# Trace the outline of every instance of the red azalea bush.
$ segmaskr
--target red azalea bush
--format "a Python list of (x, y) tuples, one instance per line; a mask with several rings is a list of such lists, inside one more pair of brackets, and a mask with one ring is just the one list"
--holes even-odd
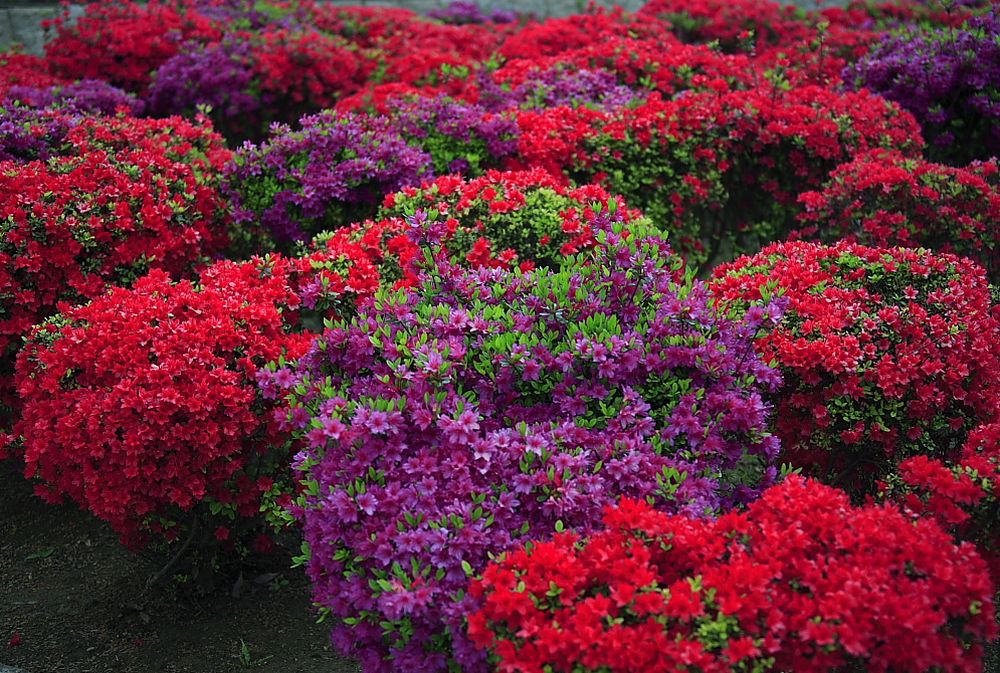
[(198, 508), (218, 514), (219, 525), (258, 514), (261, 493), (271, 489), (271, 476), (287, 457), (270, 454), (270, 446), (279, 444), (266, 405), (259, 401), (254, 386), (255, 368), (288, 352), (292, 357), (304, 351), (309, 338), (286, 334), (287, 318), (282, 312), (297, 309), (297, 299), (288, 284), (289, 265), (286, 261), (260, 260), (240, 264), (224, 262), (206, 272), (201, 289), (186, 281), (174, 285), (166, 273), (156, 271), (138, 281), (133, 289), (118, 288), (86, 305), (69, 310), (37, 328), (19, 356), (17, 381), (24, 408), (15, 432), (24, 439), (25, 476), (41, 480), (37, 493), (56, 503), (68, 497), (110, 524), (131, 546), (142, 546), (150, 533), (173, 538), (191, 523), (187, 514)]
[(373, 48), (389, 36), (405, 32), (415, 23), (423, 20), (415, 11), (403, 8), (384, 6), (340, 6), (329, 3), (309, 4), (312, 22), (321, 31), (342, 36), (363, 48)]
[(386, 32), (377, 42), (378, 65), (371, 84), (398, 83), (432, 91), (457, 95), (470, 86), (469, 76), (479, 65), (490, 58), (511, 28), (507, 25), (485, 25), (479, 24), (451, 25), (422, 21), (416, 21), (407, 25), (406, 30)]
[(66, 84), (65, 80), (50, 73), (48, 69), (48, 64), (46, 60), (38, 56), (12, 51), (0, 53), (0, 103), (6, 98), (8, 90), (13, 86), (24, 86), (42, 89), (55, 85)]
[(957, 461), (950, 463), (924, 456), (917, 456), (906, 460), (900, 466), (898, 475), (889, 481), (884, 495), (916, 514), (933, 518), (956, 538), (973, 542), (990, 565), (995, 584), (1000, 585), (1000, 422), (995, 421), (978, 428), (971, 433)]
[(785, 385), (776, 398), (775, 430), (790, 461), (857, 494), (872, 493), (875, 481), (895, 471), (901, 461), (915, 455), (951, 458), (965, 442), (969, 431), (997, 414), (1000, 371), (1000, 325), (991, 314), (990, 289), (983, 270), (970, 259), (905, 248), (877, 249), (842, 242), (830, 247), (813, 243), (795, 242), (772, 245), (754, 255), (717, 268), (712, 290), (722, 303), (738, 306), (781, 291), (789, 303), (784, 319), (774, 331), (758, 341), (757, 350), (765, 360), (775, 360), (783, 372)]
[(209, 42), (221, 38), (221, 31), (213, 22), (180, 2), (155, 0), (141, 4), (127, 0), (118, 0), (114, 2), (96, 2), (86, 5), (84, 15), (71, 22), (68, 12), (51, 23), (56, 27), (56, 36), (46, 44), (46, 58), (53, 73), (68, 79), (102, 79), (127, 91), (143, 94), (148, 87), (152, 73), (162, 64), (177, 53), (185, 41)]
[(313, 242), (313, 251), (340, 251), (346, 246), (358, 246), (375, 265), (380, 283), (397, 287), (417, 287), (426, 260), (425, 251), (430, 246), (462, 266), (528, 270), (541, 266), (557, 268), (564, 258), (595, 246), (595, 231), (611, 222), (624, 223), (632, 234), (652, 232), (651, 225), (617, 198), (594, 184), (572, 189), (564, 186), (544, 171), (492, 172), (475, 180), (464, 180), (459, 176), (444, 176), (417, 188), (408, 188), (387, 197), (378, 220), (363, 222), (318, 236)]
[(521, 163), (561, 170), (579, 182), (600, 181), (671, 233), (673, 244), (693, 266), (709, 267), (743, 252), (752, 252), (768, 241), (783, 238), (792, 229), (798, 209), (797, 195), (822, 184), (830, 170), (857, 153), (876, 148), (895, 148), (912, 155), (923, 146), (915, 120), (896, 106), (866, 93), (840, 94), (818, 86), (797, 87), (787, 91), (768, 85), (748, 91), (688, 93), (667, 101), (655, 94), (638, 106), (611, 112), (557, 108), (519, 114)]
[(661, 39), (641, 39), (619, 36), (608, 36), (596, 42), (591, 42), (575, 49), (562, 51), (551, 57), (520, 58), (509, 60), (490, 75), (498, 83), (517, 85), (550, 69), (559, 68), (569, 72), (584, 70), (596, 70), (614, 73), (620, 83), (640, 90), (649, 89), (661, 92), (665, 96), (671, 96), (682, 90), (710, 90), (721, 91), (750, 87), (760, 77), (754, 71), (748, 58), (742, 55), (727, 55), (705, 45), (689, 45)]
[(296, 110), (296, 114), (287, 112), (280, 118), (290, 120), (307, 113), (330, 107), (340, 98), (358, 92), (367, 79), (374, 64), (353, 46), (318, 31), (273, 30), (261, 34), (260, 45), (255, 48), (256, 69), (259, 74), (259, 92), (265, 104)]
[(217, 188), (217, 171), (228, 156), (218, 136), (205, 129), (180, 120), (143, 121), (122, 118), (86, 118), (68, 132), (59, 148), (63, 155), (46, 161), (0, 162), (0, 359), (0, 402), (12, 407), (10, 375), (13, 357), (31, 326), (57, 311), (61, 303), (75, 303), (102, 295), (109, 285), (128, 284), (153, 267), (178, 276), (190, 274), (202, 259), (220, 252), (228, 243), (223, 201)]
[(517, 59), (536, 60), (611, 40), (616, 40), (624, 37), (636, 39), (653, 39), (662, 45), (677, 41), (670, 33), (669, 25), (651, 21), (644, 21), (618, 7), (611, 10), (593, 6), (589, 13), (556, 18), (548, 18), (543, 21), (530, 23), (508, 37), (498, 49), (499, 55), (508, 60)]
[(649, 0), (638, 13), (639, 17), (648, 20), (652, 19), (668, 22), (677, 36), (685, 42), (705, 43), (716, 41), (727, 51), (738, 51), (748, 46), (748, 38), (757, 37), (767, 44), (786, 44), (808, 37), (812, 32), (811, 15), (796, 7), (766, 0)]
[(1000, 191), (988, 181), (1000, 171), (996, 161), (976, 166), (971, 170), (932, 163), (893, 152), (879, 152), (859, 157), (834, 169), (822, 191), (803, 193), (798, 199), (805, 209), (798, 218), (804, 227), (795, 235), (805, 238), (817, 238), (827, 243), (842, 239), (879, 247), (926, 247), (973, 258), (983, 265), (992, 279), (1000, 279)]
[(207, 268), (198, 286), (186, 280), (175, 284), (166, 273), (155, 271), (137, 281), (132, 289), (115, 288), (86, 305), (68, 309), (35, 329), (18, 358), (17, 388), (24, 407), (16, 429), (28, 477), (39, 479), (38, 493), (55, 502), (68, 497), (112, 525), (125, 542), (137, 547), (163, 536), (169, 541), (198, 521), (207, 537), (218, 526), (255, 530), (262, 499), (278, 481), (289, 481), (284, 438), (272, 422), (272, 404), (264, 402), (255, 386), (256, 370), (269, 361), (302, 355), (312, 341), (305, 329), (318, 326), (315, 317), (349, 314), (357, 302), (371, 295), (378, 286), (377, 270), (360, 246), (344, 244), (298, 260), (271, 256), (241, 263), (224, 261)]
[(828, 672), (846, 670), (973, 673), (981, 670), (984, 642), (996, 635), (992, 586), (985, 564), (970, 544), (957, 544), (932, 521), (912, 521), (893, 506), (852, 507), (844, 493), (792, 475), (742, 512), (728, 514), (714, 521), (667, 515), (640, 501), (627, 500), (606, 509), (604, 530), (583, 541), (569, 532), (509, 553), (487, 569), (471, 589), (482, 605), (469, 616), (468, 631), (475, 644), (489, 649), (499, 670), (514, 673), (655, 673), (755, 671)]

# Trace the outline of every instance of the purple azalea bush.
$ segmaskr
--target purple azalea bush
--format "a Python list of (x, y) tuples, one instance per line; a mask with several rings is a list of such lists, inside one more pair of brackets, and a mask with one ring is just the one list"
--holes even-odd
[(504, 159), (517, 153), (518, 125), (512, 116), (489, 111), (482, 106), (452, 99), (446, 96), (431, 97), (410, 97), (390, 101), (388, 113), (394, 129), (411, 143), (418, 145), (431, 155), (435, 174), (460, 173), (471, 176), (482, 175), (487, 169), (499, 167)]
[(81, 113), (65, 109), (39, 108), (8, 102), (0, 104), (0, 160), (26, 161), (45, 160), (59, 154), (59, 149), (64, 143), (68, 132), (80, 123), (83, 117)]
[(372, 216), (384, 196), (432, 174), (432, 160), (427, 152), (411, 144), (395, 130), (390, 118), (324, 111), (301, 119), (297, 131), (284, 124), (273, 124), (270, 138), (260, 144), (246, 142), (237, 152), (225, 171), (224, 190), (232, 203), (237, 224), (252, 228), (259, 222), (280, 247), (307, 240), (321, 231), (339, 228)]
[(993, 8), (990, 12), (970, 18), (962, 27), (887, 35), (870, 53), (843, 73), (843, 80), (856, 89), (866, 88), (896, 102), (913, 114), (921, 125), (931, 160), (961, 166), (975, 159), (985, 159), (1000, 155), (1000, 39), (1000, 9)]
[(778, 444), (767, 430), (768, 407), (762, 396), (779, 385), (779, 375), (756, 357), (752, 343), (759, 330), (781, 318), (779, 307), (758, 305), (739, 320), (715, 313), (705, 285), (677, 283), (679, 262), (662, 239), (626, 233), (618, 221), (599, 232), (600, 245), (589, 259), (573, 259), (562, 270), (522, 273), (491, 269), (466, 270), (439, 259), (416, 289), (381, 293), (352, 320), (335, 322), (296, 364), (274, 363), (257, 378), (266, 396), (285, 396), (289, 407), (278, 416), (302, 446), (294, 461), (304, 487), (297, 509), (307, 544), (307, 567), (317, 603), (338, 619), (332, 638), (343, 654), (358, 657), (367, 673), (460, 671), (485, 673), (486, 659), (464, 636), (464, 617), (476, 604), (466, 592), (470, 577), (480, 572), (493, 556), (520, 543), (566, 529), (589, 532), (604, 506), (623, 496), (645, 498), (663, 510), (705, 517), (751, 500), (774, 481)]
[(455, 0), (444, 7), (427, 12), (427, 17), (445, 23), (457, 25), (478, 24), (490, 22), (497, 23), (512, 23), (518, 20), (518, 14), (514, 11), (499, 9), (494, 9), (488, 12), (483, 11), (476, 2), (465, 0)]
[(148, 95), (148, 108), (150, 115), (167, 116), (175, 114), (191, 114), (201, 105), (212, 106), (215, 117), (227, 120), (249, 115), (256, 115), (262, 106), (259, 96), (254, 93), (254, 72), (250, 45), (246, 41), (228, 38), (218, 43), (209, 45), (192, 45), (171, 58), (158, 69)]
[(144, 108), (143, 102), (130, 94), (101, 80), (86, 79), (75, 83), (41, 88), (26, 86), (11, 86), (6, 95), (7, 103), (14, 103), (36, 108), (58, 107), (75, 112), (111, 115), (124, 108), (129, 114), (138, 115), (142, 113)]
[(616, 75), (603, 69), (585, 70), (571, 70), (559, 64), (544, 70), (536, 70), (516, 87), (497, 83), (486, 69), (479, 73), (480, 104), (492, 110), (547, 108), (564, 106), (574, 108), (586, 106), (602, 109), (613, 109), (640, 102), (643, 98), (643, 94), (627, 86), (620, 84)]

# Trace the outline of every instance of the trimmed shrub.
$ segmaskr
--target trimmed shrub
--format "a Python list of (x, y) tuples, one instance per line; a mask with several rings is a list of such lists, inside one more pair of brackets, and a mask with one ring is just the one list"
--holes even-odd
[(702, 516), (751, 500), (775, 478), (776, 441), (766, 433), (767, 409), (761, 393), (776, 386), (778, 377), (753, 354), (753, 335), (777, 314), (759, 306), (741, 323), (714, 313), (704, 285), (675, 285), (676, 262), (662, 240), (603, 231), (592, 257), (557, 272), (542, 270), (525, 274), (496, 269), (463, 270), (440, 259), (413, 290), (381, 294), (352, 321), (337, 321), (294, 366), (276, 365), (265, 383), (289, 395), (286, 422), (303, 446), (293, 465), (301, 472), (304, 491), (299, 510), (309, 551), (307, 564), (316, 602), (338, 619), (333, 641), (345, 655), (357, 656), (367, 671), (443, 671), (454, 665), (472, 673), (485, 670), (485, 659), (463, 635), (463, 617), (468, 608), (467, 574), (483, 569), (493, 555), (522, 540), (564, 528), (588, 530), (603, 506), (620, 496), (647, 497), (664, 509)]
[(913, 522), (892, 506), (853, 508), (844, 493), (793, 475), (743, 511), (711, 521), (662, 514), (641, 501), (626, 500), (605, 512), (605, 530), (584, 541), (570, 532), (508, 552), (473, 583), (472, 593), (482, 604), (469, 617), (469, 635), (476, 644), (489, 649), (499, 670), (523, 673), (644, 673), (686, 671), (785, 671), (824, 673), (856, 667), (872, 671), (969, 673), (981, 668), (984, 641), (996, 636), (992, 586), (984, 563), (969, 544), (957, 544), (932, 521)]
[(724, 303), (736, 306), (782, 291), (790, 304), (783, 320), (774, 331), (756, 342), (761, 358), (778, 363), (786, 382), (776, 399), (775, 429), (787, 456), (794, 464), (859, 496), (874, 492), (878, 480), (895, 471), (901, 461), (912, 456), (953, 457), (966, 440), (969, 431), (996, 413), (1000, 375), (1000, 328), (991, 313), (990, 292), (983, 269), (969, 260), (919, 249), (878, 249), (843, 243), (831, 246), (800, 242), (777, 244), (716, 270), (712, 292)]

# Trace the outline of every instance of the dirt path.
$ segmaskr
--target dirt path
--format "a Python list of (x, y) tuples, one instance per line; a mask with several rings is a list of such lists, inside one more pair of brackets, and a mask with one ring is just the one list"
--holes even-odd
[[(330, 653), (325, 625), (317, 625), (311, 613), (305, 578), (292, 570), (281, 572), (282, 586), (277, 590), (248, 583), (249, 588), (236, 600), (224, 592), (199, 601), (173, 602), (162, 597), (138, 601), (139, 588), (156, 569), (154, 562), (135, 556), (119, 545), (111, 530), (72, 506), (49, 506), (32, 496), (31, 489), (10, 463), (0, 463), (0, 664), (22, 667), (33, 673), (223, 673), (254, 670), (263, 673), (353, 673), (357, 666)], [(245, 643), (249, 657), (241, 656), (241, 640)]]

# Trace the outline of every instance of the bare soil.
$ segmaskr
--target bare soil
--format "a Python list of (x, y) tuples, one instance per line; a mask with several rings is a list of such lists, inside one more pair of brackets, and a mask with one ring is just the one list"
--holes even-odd
[(287, 557), (275, 561), (276, 580), (266, 584), (253, 581), (271, 578), (272, 574), (247, 578), (236, 594), (228, 587), (205, 598), (178, 598), (177, 592), (143, 594), (144, 583), (158, 570), (159, 561), (135, 555), (120, 545), (110, 528), (71, 505), (53, 506), (40, 501), (12, 463), (0, 463), (0, 664), (24, 668), (30, 673), (216, 673), (255, 671), (262, 673), (355, 673), (357, 665), (332, 653), (325, 624), (317, 624), (310, 603), (306, 578), (300, 571), (290, 569)]

